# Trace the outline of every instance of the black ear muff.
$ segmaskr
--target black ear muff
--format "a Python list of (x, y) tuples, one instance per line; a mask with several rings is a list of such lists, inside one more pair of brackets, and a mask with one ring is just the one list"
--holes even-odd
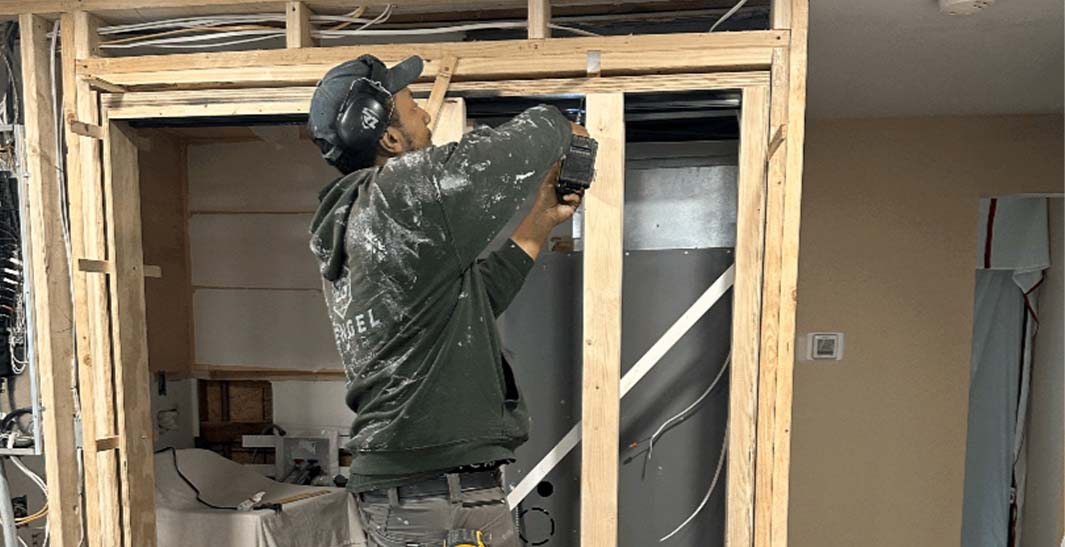
[(338, 112), (335, 123), (337, 141), (343, 155), (347, 157), (345, 163), (371, 165), (376, 154), (377, 143), (387, 128), (391, 118), (392, 95), (378, 83), (366, 78), (361, 78), (353, 82)]

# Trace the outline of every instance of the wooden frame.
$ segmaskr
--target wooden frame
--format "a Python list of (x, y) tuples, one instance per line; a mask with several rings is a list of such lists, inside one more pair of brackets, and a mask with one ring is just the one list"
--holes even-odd
[[(288, 19), (287, 50), (109, 58), (99, 56), (93, 13), (116, 13), (143, 5), (129, 0), (50, 1), (33, 3), (35, 12), (63, 14), (64, 117), (68, 122), (68, 177), (74, 258), (105, 266), (75, 273), (61, 267), (58, 205), (45, 189), (55, 182), (53, 145), (48, 131), (54, 124), (43, 71), (45, 22), (40, 15), (22, 14), (30, 175), (36, 180), (31, 234), (35, 271), (48, 273), (45, 282), (35, 283), (40, 367), (50, 416), (46, 433), (53, 543), (60, 547), (78, 544), (77, 476), (66, 463), (73, 451), (73, 401), (64, 387), (70, 379), (69, 360), (76, 337), (85, 444), (99, 450), (86, 457), (86, 536), (90, 545), (150, 546), (155, 544), (144, 322), (144, 264), (141, 256), (135, 162), (137, 138), (121, 119), (304, 114), (312, 85), (331, 65), (367, 51), (390, 63), (414, 53), (427, 58), (426, 81), (412, 87), (423, 95), (447, 58), (459, 60), (448, 90), (454, 95), (586, 93), (596, 113), (589, 123), (605, 143), (618, 142), (615, 121), (623, 92), (693, 89), (742, 89), (744, 133), (762, 135), (741, 143), (741, 210), (756, 211), (741, 218), (738, 233), (735, 297), (733, 395), (730, 402), (727, 545), (786, 546), (792, 373), (805, 102), (807, 0), (772, 0), (772, 30), (730, 33), (549, 39), (550, 2), (529, 0), (530, 40), (321, 48), (313, 46), (308, 23), (312, 11), (338, 2), (276, 2)], [(599, 184), (589, 197), (588, 275), (603, 276), (601, 288), (587, 294), (585, 368), (595, 377), (585, 387), (585, 460), (602, 467), (582, 487), (583, 529), (586, 545), (616, 546), (616, 472), (602, 462), (616, 461), (620, 310), (620, 176), (616, 184)], [(143, 12), (170, 13), (233, 8), (248, 0), (162, 0)], [(624, 155), (607, 144), (599, 172), (617, 170)], [(26, 4), (0, 0), (0, 15), (19, 12)], [(73, 311), (66, 292), (71, 274), (74, 278)], [(594, 77), (589, 77), (592, 54), (597, 61)]]

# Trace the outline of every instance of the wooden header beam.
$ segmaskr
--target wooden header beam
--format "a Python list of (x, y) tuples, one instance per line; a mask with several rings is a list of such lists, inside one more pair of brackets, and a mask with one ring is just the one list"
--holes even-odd
[(448, 56), (461, 58), (461, 70), (454, 75), (453, 82), (489, 80), (577, 77), (587, 74), (587, 52), (599, 51), (602, 76), (677, 73), (702, 73), (745, 70), (769, 70), (773, 49), (787, 45), (788, 31), (754, 31), (732, 33), (693, 33), (658, 35), (570, 38), (558, 39), (355, 46), (202, 53), (83, 59), (78, 61), (78, 75), (111, 85), (142, 90), (211, 88), (313, 86), (330, 67), (368, 52), (388, 63), (396, 63), (411, 55), (420, 55), (426, 62), (421, 81), (433, 81)]

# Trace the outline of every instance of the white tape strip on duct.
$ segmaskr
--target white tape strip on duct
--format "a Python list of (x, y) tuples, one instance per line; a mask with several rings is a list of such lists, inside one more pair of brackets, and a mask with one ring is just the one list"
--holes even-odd
[[(710, 310), (723, 295), (733, 286), (735, 278), (735, 265), (726, 270), (624, 375), (620, 381), (620, 391), (619, 398), (623, 398), (660, 360), (706, 312)], [(507, 500), (510, 507), (515, 508), (558, 464), (566, 455), (574, 449), (581, 439), (581, 422), (578, 421), (571, 429), (520, 482), (509, 494)]]

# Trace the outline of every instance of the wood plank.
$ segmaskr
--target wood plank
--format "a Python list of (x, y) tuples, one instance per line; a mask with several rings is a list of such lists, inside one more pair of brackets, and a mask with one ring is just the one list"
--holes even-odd
[[(774, 451), (774, 437), (776, 414), (776, 385), (778, 368), (786, 365), (778, 360), (779, 334), (778, 330), (781, 299), (780, 286), (780, 273), (786, 160), (787, 148), (781, 145), (777, 153), (769, 152), (767, 182), (763, 291), (758, 401), (755, 512), (754, 545), (761, 547), (770, 545), (772, 526)], [(786, 131), (787, 111), (788, 94), (787, 87), (787, 50), (778, 50), (774, 60), (770, 112), (770, 125)]]
[(156, 545), (153, 454), (153, 429), (151, 416), (150, 389), (143, 269), (143, 254), (137, 148), (129, 134), (133, 130), (116, 122), (108, 122), (105, 144), (105, 193), (108, 216), (107, 228), (114, 270), (110, 285), (112, 308), (112, 340), (115, 358), (115, 387), (118, 424), (121, 496), (124, 509), (123, 528), (124, 545), (151, 547)]
[[(128, 21), (134, 19), (139, 21), (170, 17), (234, 13), (280, 13), (279, 0), (154, 0), (147, 2), (140, 0), (33, 0), (35, 13), (49, 14), (82, 9), (105, 15), (108, 20)], [(395, 4), (397, 16), (408, 22), (411, 17), (420, 16), (423, 21), (428, 16), (435, 20), (451, 20), (474, 16), (486, 11), (491, 15), (503, 14), (504, 18), (517, 17), (524, 13), (525, 1), (516, 0), (362, 0), (358, 5), (377, 10), (389, 4)], [(554, 6), (569, 9), (564, 13), (573, 14), (632, 12), (635, 5), (663, 10), (715, 7), (728, 7), (726, 0), (704, 1), (648, 0), (556, 0)], [(320, 13), (347, 13), (355, 6), (350, 0), (307, 0), (308, 6)], [(0, 0), (0, 17), (17, 15), (26, 8), (25, 0)], [(766, 4), (764, 0), (753, 4)]]
[[(88, 276), (75, 273), (75, 315), (83, 438), (91, 439), (99, 435), (112, 435), (116, 432), (114, 414), (113, 369), (110, 357), (106, 279), (102, 276)], [(106, 254), (103, 214), (101, 151), (100, 140), (67, 135), (68, 156), (67, 175), (71, 214), (72, 247), (76, 256), (104, 259)], [(114, 452), (100, 453), (85, 451), (83, 455), (86, 487), (86, 539), (91, 546), (119, 545), (120, 540), (120, 512), (117, 456)], [(75, 60), (99, 54), (97, 28), (99, 24), (95, 17), (82, 11), (65, 14), (61, 23), (65, 114), (94, 125), (99, 123), (98, 95), (88, 84), (75, 76)]]
[[(102, 101), (112, 119), (173, 118), (207, 116), (306, 114), (314, 87), (292, 87), (288, 88), (273, 88), (144, 92), (104, 95)], [(718, 73), (604, 77), (600, 78), (558, 78), (535, 80), (513, 80), (470, 82), (452, 82), (450, 88), (453, 94), (504, 96), (551, 95), (578, 93), (641, 92), (725, 89), (735, 89), (769, 84), (769, 72), (752, 71)], [(411, 89), (416, 92), (428, 91), (428, 84), (413, 84)]]
[(528, 0), (528, 39), (543, 39), (551, 37), (551, 30), (549, 26), (551, 19), (551, 0)]
[(66, 123), (70, 132), (77, 136), (83, 136), (98, 139), (103, 139), (103, 130), (100, 126), (80, 121), (69, 116)]
[(81, 510), (78, 468), (74, 426), (75, 410), (72, 388), (74, 381), (72, 365), (74, 361), (73, 314), (70, 269), (64, 241), (57, 166), (60, 160), (56, 148), (56, 120), (50, 80), (49, 22), (41, 16), (26, 14), (19, 16), (27, 170), (29, 174), (28, 201), (30, 216), (30, 261), (35, 345), (42, 403), (45, 414), (43, 422), (49, 517), (52, 544), (56, 547), (75, 547), (81, 534)]
[(460, 98), (446, 99), (437, 116), (439, 120), (432, 134), (432, 143), (437, 146), (451, 142), (455, 142), (461, 139), (466, 129), (466, 111), (465, 100)]
[(113, 272), (110, 262), (103, 260), (85, 259), (78, 259), (78, 270), (87, 273), (97, 273), (108, 274)]
[(766, 149), (768, 141), (769, 98), (767, 87), (744, 89), (741, 116), (737, 211), (736, 278), (733, 295), (733, 325), (728, 428), (728, 451), (726, 498), (726, 545), (730, 547), (750, 547), (753, 541), (755, 476), (755, 451), (762, 280), (766, 169)]
[(616, 547), (617, 536), (620, 354), (621, 350), (621, 308), (625, 146), (624, 95), (616, 94), (593, 94), (587, 96), (588, 131), (599, 142), (595, 182), (584, 198), (585, 234), (583, 300), (582, 462), (581, 469), (581, 545), (588, 547)]
[[(82, 164), (82, 139), (76, 134), (69, 120), (78, 114), (78, 84), (75, 66), (78, 46), (88, 46), (84, 34), (87, 28), (83, 26), (79, 35), (74, 13), (63, 13), (60, 23), (60, 31), (63, 111), (68, 119), (65, 140), (67, 145), (66, 178), (70, 219), (71, 252), (74, 257), (86, 256), (85, 214), (83, 202), (83, 191), (87, 176), (92, 177), (90, 169), (87, 173)], [(78, 262), (78, 271), (72, 272), (75, 348), (78, 365), (78, 391), (81, 410), (81, 433), (83, 439), (96, 439), (96, 412), (95, 393), (97, 388), (94, 373), (88, 302), (87, 276), (82, 274), (86, 269), (83, 263), (90, 262), (99, 268), (104, 261), (80, 258)], [(95, 451), (83, 451), (84, 511), (85, 538), (102, 538), (100, 519), (101, 490), (99, 486), (99, 460)], [(86, 149), (98, 146), (97, 142), (91, 140), (85, 143)], [(98, 540), (89, 539), (88, 544), (95, 547)]]
[(117, 450), (119, 446), (119, 436), (108, 436), (96, 440), (96, 451), (99, 452), (113, 450)]
[(778, 332), (778, 364), (775, 404), (772, 532), (771, 545), (785, 547), (788, 540), (788, 513), (794, 352), (798, 265), (805, 126), (807, 72), (808, 0), (792, 0), (790, 18), (791, 40), (788, 63), (788, 118), (787, 161), (782, 240), (781, 277), (781, 305)]
[(313, 26), (309, 18), (313, 13), (307, 5), (307, 4), (301, 1), (288, 1), (286, 8), (286, 48), (303, 48), (316, 46), (316, 41), (312, 36)]
[(438, 119), (439, 111), (443, 104), (449, 85), (457, 67), (459, 61), (457, 57), (450, 55), (445, 57), (435, 79), (428, 99), (425, 108), (430, 117), (430, 130), (435, 129)]
[(339, 63), (364, 53), (374, 54), (387, 63), (397, 63), (413, 53), (427, 60), (421, 81), (432, 81), (441, 69), (443, 59), (450, 54), (462, 59), (463, 69), (454, 80), (491, 80), (542, 77), (584, 76), (587, 72), (587, 51), (600, 51), (602, 74), (606, 76), (669, 73), (708, 72), (730, 70), (763, 70), (769, 67), (773, 48), (786, 45), (787, 31), (753, 31), (729, 33), (686, 33), (680, 34), (573, 38), (538, 40), (517, 40), (389, 45), (370, 45), (233, 52), (222, 52), (79, 59), (78, 72), (80, 76), (93, 78), (123, 87), (168, 89), (204, 87), (267, 87), (315, 84), (328, 69)]

